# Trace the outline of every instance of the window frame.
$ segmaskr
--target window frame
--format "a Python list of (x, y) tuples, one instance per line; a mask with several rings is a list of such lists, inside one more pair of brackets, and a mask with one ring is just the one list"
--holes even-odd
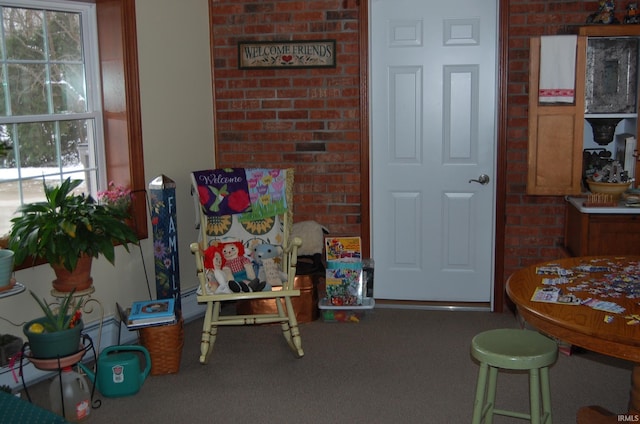
[[(134, 196), (132, 207), (132, 226), (140, 240), (148, 238), (146, 200), (146, 186), (144, 174), (142, 127), (139, 81), (135, 0), (79, 0), (86, 3), (96, 4), (97, 27), (99, 51), (99, 65), (101, 77), (102, 111), (105, 151), (105, 167), (107, 181), (113, 181), (117, 184), (130, 187)], [(22, 265), (16, 266), (16, 270), (44, 263), (40, 260), (26, 260)], [(3, 237), (0, 241), (0, 247), (6, 248), (9, 240)]]

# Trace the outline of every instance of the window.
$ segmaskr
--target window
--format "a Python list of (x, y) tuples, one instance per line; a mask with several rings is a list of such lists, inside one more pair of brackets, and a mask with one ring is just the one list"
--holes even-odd
[(0, 222), (0, 233), (5, 234), (10, 230), (10, 217), (21, 204), (43, 198), (43, 178), (49, 183), (58, 183), (68, 177), (85, 180), (78, 190), (95, 195), (98, 189), (106, 187), (104, 167), (97, 164), (104, 163), (104, 151), (99, 84), (95, 6), (79, 3), (61, 3), (21, 0), (20, 5), (7, 1), (0, 3), (1, 27), (0, 38), (0, 142), (8, 146), (0, 172), (0, 199), (3, 204)]
[[(32, 52), (36, 57), (22, 58), (22, 64), (46, 70), (54, 69), (53, 76), (65, 75), (65, 79), (22, 78), (19, 82), (32, 81), (31, 85), (39, 83), (42, 90), (37, 94), (41, 104), (28, 107), (22, 104), (26, 98), (19, 98), (17, 112), (12, 103), (7, 110), (6, 101), (12, 95), (0, 86), (0, 97), (5, 103), (0, 106), (0, 141), (8, 140), (9, 135), (18, 135), (18, 149), (9, 151), (9, 159), (0, 162), (0, 235), (0, 246), (6, 247), (6, 233), (10, 227), (8, 214), (15, 209), (7, 203), (6, 191), (12, 188), (14, 192), (13, 202), (32, 202), (34, 198), (19, 194), (18, 183), (33, 183), (41, 188), (43, 168), (53, 178), (63, 179), (68, 175), (85, 179), (88, 190), (93, 193), (111, 181), (130, 187), (136, 196), (133, 203), (133, 222), (139, 238), (147, 238), (146, 205), (144, 195), (146, 184), (144, 180), (137, 54), (137, 38), (135, 28), (135, 2), (131, 0), (44, 1), (34, 0), (0, 0), (3, 19), (2, 36), (6, 41), (5, 24), (5, 11), (40, 14), (40, 35), (31, 34), (41, 39), (42, 52)], [(34, 145), (31, 134), (23, 136), (27, 123), (31, 124), (31, 131), (45, 141), (45, 153), (28, 162), (22, 157), (21, 144)], [(4, 66), (18, 63), (16, 58), (6, 55), (10, 51), (0, 44), (2, 59), (0, 78), (5, 83), (11, 82)], [(32, 171), (19, 174), (25, 178), (10, 181), (3, 176), (7, 166), (21, 169), (17, 166), (24, 168), (36, 168), (37, 177), (33, 178)], [(80, 35), (93, 44), (89, 47), (71, 37), (71, 33)], [(81, 89), (76, 76), (81, 74), (85, 82)], [(65, 26), (60, 22), (49, 23), (50, 18), (63, 19)], [(91, 13), (95, 14), (98, 24), (97, 35), (95, 19), (91, 22)], [(102, 53), (98, 61), (96, 43)], [(60, 47), (60, 39), (68, 41)]]

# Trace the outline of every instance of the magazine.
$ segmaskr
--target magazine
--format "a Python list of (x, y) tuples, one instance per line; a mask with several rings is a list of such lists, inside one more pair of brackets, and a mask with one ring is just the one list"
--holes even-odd
[(329, 303), (336, 306), (351, 305), (361, 305), (363, 296), (363, 274), (361, 240), (360, 237), (326, 237), (325, 241), (327, 265), (326, 270), (326, 296)]
[(360, 237), (325, 237), (326, 257), (327, 262), (335, 261), (352, 262), (361, 262), (362, 258), (361, 239)]
[(343, 263), (335, 261), (328, 263), (326, 274), (326, 285), (327, 297), (331, 305), (339, 306), (350, 305), (359, 305), (362, 303), (363, 283), (363, 271), (361, 262), (351, 262)]

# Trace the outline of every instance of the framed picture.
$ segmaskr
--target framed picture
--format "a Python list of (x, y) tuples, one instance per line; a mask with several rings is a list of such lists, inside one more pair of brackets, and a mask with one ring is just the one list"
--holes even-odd
[(587, 49), (585, 109), (585, 113), (636, 113), (637, 77), (639, 40), (635, 38), (597, 38), (588, 38)]
[(306, 40), (304, 41), (281, 41), (259, 42), (238, 42), (238, 69), (298, 68), (336, 68), (336, 40)]

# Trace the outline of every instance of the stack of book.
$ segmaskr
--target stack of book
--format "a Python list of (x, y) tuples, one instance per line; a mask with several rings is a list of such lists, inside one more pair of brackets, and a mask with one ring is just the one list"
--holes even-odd
[(128, 329), (134, 329), (151, 326), (170, 324), (176, 323), (175, 305), (175, 301), (172, 297), (168, 299), (161, 299), (146, 301), (138, 301), (133, 303), (124, 320)]
[(361, 305), (363, 300), (363, 274), (361, 241), (360, 237), (329, 237), (325, 239), (325, 244), (327, 264), (326, 275), (326, 283), (327, 299), (329, 304), (334, 306)]

